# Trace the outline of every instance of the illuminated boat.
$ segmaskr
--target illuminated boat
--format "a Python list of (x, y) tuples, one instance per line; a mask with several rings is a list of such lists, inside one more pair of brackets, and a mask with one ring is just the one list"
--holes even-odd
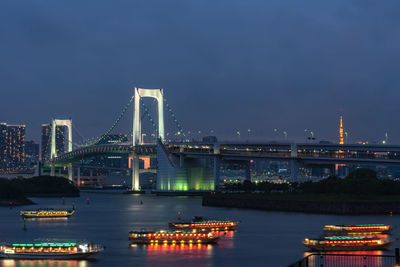
[(212, 233), (211, 232), (207, 233), (202, 233), (179, 231), (173, 231), (165, 232), (167, 231), (149, 232), (144, 231), (138, 232), (133, 231), (129, 233), (129, 238), (132, 243), (137, 244), (214, 244), (218, 242), (219, 237)]
[(357, 251), (378, 250), (382, 250), (386, 249), (395, 243), (396, 240), (386, 239), (375, 237), (365, 237), (343, 236), (333, 236), (329, 237), (325, 237), (317, 239), (310, 239), (306, 238), (302, 243), (312, 251)]
[(64, 217), (68, 217), (72, 216), (75, 212), (75, 210), (74, 209), (70, 210), (64, 210), (44, 209), (37, 209), (39, 210), (34, 210), (20, 211), (20, 215), (25, 218), (53, 218)]
[(75, 259), (83, 259), (92, 258), (104, 249), (102, 246), (84, 241), (70, 240), (35, 240), (34, 242), (20, 243), (12, 243), (8, 244), (4, 243), (0, 244), (0, 258), (17, 259), (58, 259), (62, 260)]
[(217, 231), (222, 231), (235, 230), (236, 228), (240, 223), (239, 221), (225, 220), (215, 220), (207, 219), (200, 217), (194, 217), (192, 221), (188, 222), (175, 222), (169, 223), (170, 230), (171, 229), (193, 229)]
[(383, 224), (358, 224), (354, 225), (325, 225), (323, 229), (324, 230), (326, 234), (332, 234), (336, 235), (347, 234), (385, 234), (390, 233), (393, 229), (394, 228), (389, 225)]

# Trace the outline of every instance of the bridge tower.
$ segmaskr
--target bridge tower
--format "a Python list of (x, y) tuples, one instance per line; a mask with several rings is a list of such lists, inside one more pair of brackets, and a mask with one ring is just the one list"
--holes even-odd
[[(67, 152), (71, 152), (72, 150), (72, 119), (67, 119), (63, 120), (59, 119), (53, 119), (52, 122), (51, 127), (52, 125), (51, 132), (51, 152), (50, 156), (51, 170), (51, 176), (55, 176), (55, 167), (54, 160), (57, 156), (56, 145), (56, 126), (63, 126), (67, 127), (68, 131), (67, 148)], [(68, 177), (71, 181), (72, 179), (72, 165), (70, 162), (68, 165)]]
[[(164, 139), (164, 113), (163, 104), (164, 100), (163, 95), (163, 89), (152, 89), (134, 88), (134, 105), (133, 128), (133, 134), (132, 143), (133, 149), (137, 145), (143, 144), (143, 140), (141, 138), (141, 132), (140, 109), (140, 102), (141, 98), (147, 97), (156, 99), (158, 104), (158, 137), (162, 142)], [(132, 155), (133, 160), (132, 167), (132, 190), (139, 191), (139, 158), (133, 150)]]

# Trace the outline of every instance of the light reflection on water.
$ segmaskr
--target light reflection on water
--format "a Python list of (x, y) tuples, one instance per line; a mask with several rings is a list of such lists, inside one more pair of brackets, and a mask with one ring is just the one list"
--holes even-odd
[[(21, 241), (39, 238), (84, 239), (107, 246), (105, 251), (99, 254), (96, 261), (26, 261), (0, 260), (0, 266), (43, 267), (77, 266), (82, 267), (156, 266), (208, 266), (212, 267), (225, 266), (235, 267), (252, 266), (285, 266), (300, 259), (306, 250), (301, 241), (307, 237), (318, 237), (322, 232), (322, 227), (327, 224), (384, 223), (396, 225), (400, 216), (343, 216), (278, 212), (210, 207), (202, 207), (200, 198), (157, 197), (152, 195), (94, 194), (82, 193), (82, 198), (65, 198), (66, 205), (75, 202), (76, 212), (69, 220), (53, 221), (46, 220), (34, 221), (26, 221), (26, 230), (24, 230), (24, 223), (19, 214), (21, 209), (36, 209), (36, 206), (16, 207), (12, 209), (0, 207), (0, 241)], [(242, 221), (236, 232), (218, 233), (221, 238), (217, 245), (186, 246), (182, 247), (169, 245), (156, 247), (146, 246), (129, 247), (128, 232), (137, 229), (166, 229), (170, 221), (176, 221), (178, 212), (182, 213), (182, 219), (189, 219), (193, 216), (201, 216), (211, 218), (229, 218)], [(50, 198), (42, 199), (32, 199), (41, 206), (57, 208), (65, 208), (60, 198)], [(393, 250), (372, 253), (394, 254)], [(85, 203), (88, 196), (90, 197), (90, 204)], [(396, 228), (393, 237), (399, 233)], [(392, 248), (400, 246), (399, 241)]]
[(380, 266), (389, 266), (388, 263), (393, 262), (394, 264), (394, 259), (390, 258), (385, 258), (384, 255), (385, 255), (383, 251), (349, 251), (343, 252), (337, 251), (339, 252), (332, 252), (320, 253), (323, 255), (319, 255), (311, 256), (312, 252), (308, 252), (304, 253), (304, 257), (310, 255), (308, 262), (309, 266), (322, 266), (329, 267), (333, 266), (350, 267)]
[(6, 259), (2, 260), (2, 266), (7, 267), (85, 267), (89, 266), (87, 261), (67, 260), (21, 260)]

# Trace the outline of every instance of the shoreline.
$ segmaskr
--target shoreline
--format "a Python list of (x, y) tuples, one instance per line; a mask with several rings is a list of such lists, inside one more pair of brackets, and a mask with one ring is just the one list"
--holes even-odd
[(380, 215), (400, 214), (400, 201), (372, 201), (336, 200), (337, 201), (329, 200), (325, 201), (321, 200), (288, 199), (283, 196), (274, 199), (261, 196), (243, 195), (226, 195), (222, 194), (220, 195), (215, 195), (203, 196), (202, 203), (203, 206), (209, 206), (235, 208), (248, 209), (252, 209), (270, 211), (295, 212), (321, 214), (359, 215), (371, 214)]

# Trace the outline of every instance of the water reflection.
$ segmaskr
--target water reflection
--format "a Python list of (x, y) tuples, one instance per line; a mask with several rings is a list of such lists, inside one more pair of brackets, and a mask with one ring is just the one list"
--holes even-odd
[(350, 267), (381, 266), (394, 266), (394, 257), (389, 257), (382, 252), (384, 251), (349, 251), (347, 252), (330, 252), (314, 255), (310, 252), (305, 253), (304, 256), (310, 255), (308, 258), (308, 266), (320, 266), (331, 267), (335, 266)]
[(87, 261), (67, 260), (22, 260), (4, 259), (6, 260), (2, 260), (2, 266), (7, 267), (85, 267), (89, 266)]
[(152, 245), (131, 245), (131, 247), (135, 252), (144, 251), (146, 256), (146, 261), (148, 264), (148, 266), (156, 265), (162, 263), (167, 265), (170, 263), (172, 264), (175, 260), (182, 261), (190, 259), (195, 261), (195, 265), (204, 266), (205, 262), (209, 259), (213, 257), (213, 253), (214, 249), (213, 245), (207, 244), (189, 244), (175, 245), (163, 244), (159, 245), (157, 244)]
[(47, 218), (27, 218), (24, 220), (29, 221), (40, 221), (38, 222), (43, 221), (67, 221), (68, 219), (68, 217), (56, 217), (50, 218), (51, 217)]
[(218, 244), (219, 247), (224, 248), (233, 248), (234, 246), (233, 237), (234, 239), (235, 231), (227, 231), (225, 232), (212, 232), (215, 234), (220, 237)]

